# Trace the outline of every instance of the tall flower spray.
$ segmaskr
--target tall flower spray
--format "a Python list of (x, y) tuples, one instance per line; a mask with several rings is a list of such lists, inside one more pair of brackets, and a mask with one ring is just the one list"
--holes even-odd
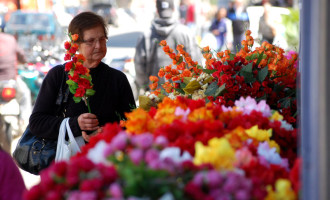
[(64, 45), (67, 51), (64, 58), (65, 61), (70, 61), (65, 64), (65, 71), (68, 72), (68, 80), (65, 82), (68, 84), (70, 92), (74, 95), (73, 99), (77, 104), (83, 99), (88, 109), (89, 113), (91, 113), (89, 102), (89, 97), (95, 94), (93, 87), (91, 75), (89, 73), (89, 69), (83, 66), (83, 62), (85, 61), (85, 57), (81, 54), (76, 54), (78, 47), (77, 41), (79, 36), (78, 34), (72, 35), (70, 32), (69, 35), (70, 41), (66, 41)]

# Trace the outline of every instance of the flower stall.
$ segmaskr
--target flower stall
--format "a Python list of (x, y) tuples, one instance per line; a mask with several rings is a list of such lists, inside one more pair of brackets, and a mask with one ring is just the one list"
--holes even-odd
[[(297, 144), (298, 132), (296, 126), (297, 115), (296, 96), (297, 54), (287, 55), (281, 48), (265, 43), (252, 51), (253, 39), (247, 30), (246, 40), (242, 41), (243, 48), (235, 55), (228, 52), (213, 52), (207, 47), (203, 48), (205, 68), (193, 61), (185, 51), (183, 45), (178, 45), (176, 53), (166, 45), (166, 41), (161, 41), (165, 53), (172, 58), (173, 63), (161, 69), (157, 77), (151, 77), (151, 92), (140, 97), (140, 107), (125, 115), (127, 119), (119, 124), (107, 124), (101, 133), (91, 138), (90, 142), (82, 147), (82, 151), (67, 161), (54, 163), (40, 174), (41, 182), (25, 193), (24, 199), (67, 199), (71, 200), (86, 199), (164, 199), (181, 199), (204, 200), (219, 199), (299, 199), (300, 181), (299, 177), (301, 160), (297, 154)], [(159, 78), (165, 78), (165, 83), (158, 84)]]

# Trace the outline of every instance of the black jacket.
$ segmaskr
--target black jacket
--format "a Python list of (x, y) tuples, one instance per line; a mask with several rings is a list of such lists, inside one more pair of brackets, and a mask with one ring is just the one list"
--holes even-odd
[[(93, 89), (95, 90), (95, 94), (91, 96), (89, 102), (90, 102), (91, 112), (97, 116), (100, 126), (101, 126), (109, 122), (118, 122), (124, 118), (124, 112), (130, 112), (132, 108), (135, 108), (135, 102), (131, 88), (125, 74), (101, 62), (96, 68), (90, 69), (90, 73), (92, 77)], [(55, 103), (64, 74), (64, 67), (62, 64), (51, 69), (48, 73), (43, 82), (39, 93), (32, 113), (29, 122), (29, 126), (32, 133), (43, 138), (57, 140), (59, 129), (61, 122), (64, 118), (63, 116), (56, 116), (56, 109), (58, 108)], [(89, 112), (83, 100), (82, 102), (76, 103), (72, 100), (73, 95), (70, 93), (67, 103), (64, 105), (66, 117), (70, 117), (69, 123), (72, 131), (75, 137), (81, 136), (81, 131), (77, 120), (80, 114)]]

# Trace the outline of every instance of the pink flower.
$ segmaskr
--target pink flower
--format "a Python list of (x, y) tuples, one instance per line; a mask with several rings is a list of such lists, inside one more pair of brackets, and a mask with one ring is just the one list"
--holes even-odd
[(159, 152), (157, 150), (153, 149), (149, 149), (145, 154), (145, 160), (148, 164), (151, 163), (151, 162), (156, 160), (156, 162), (159, 158)]
[(157, 137), (156, 136), (155, 142), (154, 140), (155, 145), (160, 147), (161, 148), (166, 148), (164, 147), (168, 146), (168, 141), (166, 137), (161, 135)]
[(122, 190), (119, 184), (117, 183), (113, 183), (112, 185), (111, 183), (109, 190), (112, 197), (117, 198), (122, 198), (123, 196)]
[(146, 149), (150, 148), (153, 142), (153, 135), (152, 135), (149, 133), (146, 133), (142, 134), (133, 136), (131, 141), (133, 145), (145, 150)]
[(143, 158), (143, 151), (140, 149), (133, 149), (133, 150), (129, 152), (129, 156), (132, 162), (137, 165), (140, 163)]
[(111, 143), (113, 146), (115, 150), (124, 150), (128, 143), (129, 138), (126, 132), (122, 131), (118, 133), (113, 139)]

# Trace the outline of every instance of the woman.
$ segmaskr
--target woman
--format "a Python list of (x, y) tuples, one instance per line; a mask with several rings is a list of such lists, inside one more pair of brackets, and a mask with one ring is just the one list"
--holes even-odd
[[(132, 91), (126, 76), (121, 72), (110, 67), (101, 61), (105, 57), (107, 50), (106, 44), (107, 40), (107, 26), (102, 17), (91, 12), (82, 12), (73, 18), (69, 25), (68, 32), (72, 34), (78, 34), (78, 50), (87, 60), (82, 64), (89, 69), (92, 78), (93, 88), (95, 94), (89, 98), (89, 102), (92, 113), (88, 113), (88, 109), (84, 102), (75, 103), (70, 92), (68, 101), (64, 106), (63, 113), (65, 117), (69, 117), (69, 124), (74, 136), (82, 136), (88, 142), (91, 136), (87, 134), (97, 130), (106, 123), (118, 122), (125, 117), (124, 113), (129, 112), (135, 107), (135, 103)], [(44, 80), (39, 93), (31, 116), (29, 125), (32, 133), (46, 139), (57, 140), (60, 125), (64, 117), (56, 115), (56, 101), (60, 87), (64, 74), (64, 65), (59, 65), (50, 70)]]

